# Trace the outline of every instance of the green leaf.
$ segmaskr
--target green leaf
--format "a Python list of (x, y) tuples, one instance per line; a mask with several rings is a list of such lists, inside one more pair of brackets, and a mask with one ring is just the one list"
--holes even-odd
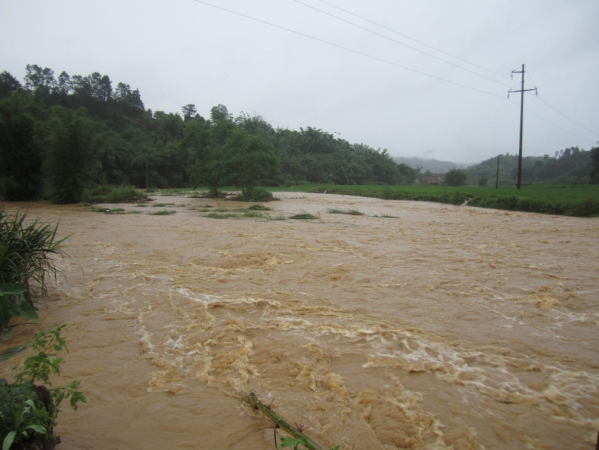
[(47, 431), (45, 427), (39, 425), (33, 424), (26, 427), (24, 428), (29, 429), (27, 428), (31, 429), (40, 434), (46, 434)]
[(26, 290), (25, 288), (19, 285), (11, 283), (0, 283), (0, 295), (18, 295), (23, 294)]
[(26, 404), (30, 406), (35, 410), (37, 410), (36, 406), (33, 400), (29, 399), (25, 401), (25, 405)]
[(78, 406), (77, 403), (80, 401), (85, 404), (87, 401), (85, 396), (82, 392), (78, 391), (73, 391), (72, 394), (70, 401), (70, 404), (73, 410), (77, 410)]
[(9, 450), (16, 436), (16, 432), (14, 431), (10, 431), (6, 436), (3, 442), (3, 445), (2, 450)]
[(38, 318), (37, 312), (29, 302), (25, 300), (23, 300), (18, 306), (19, 315), (31, 320), (37, 320)]
[(290, 437), (282, 437), (281, 440), (281, 447), (289, 447), (294, 446), (294, 448), (298, 448), (296, 447), (301, 443), (300, 440)]
[(65, 396), (65, 392), (64, 391), (60, 391), (56, 396), (54, 400), (56, 406), (59, 406), (63, 400)]

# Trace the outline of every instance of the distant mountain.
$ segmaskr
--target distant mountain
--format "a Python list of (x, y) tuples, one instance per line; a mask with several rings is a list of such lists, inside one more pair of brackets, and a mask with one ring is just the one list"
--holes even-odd
[(448, 161), (441, 161), (433, 159), (429, 159), (414, 157), (409, 158), (403, 157), (393, 157), (394, 161), (405, 164), (413, 168), (422, 167), (421, 174), (428, 170), (433, 173), (445, 173), (454, 168), (461, 169), (471, 166), (473, 164), (459, 164)]

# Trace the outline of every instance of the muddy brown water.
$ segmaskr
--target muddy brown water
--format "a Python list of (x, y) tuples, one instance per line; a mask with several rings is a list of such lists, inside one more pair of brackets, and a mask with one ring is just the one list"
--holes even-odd
[[(69, 256), (58, 263), (64, 275), (50, 285), (49, 299), (41, 306), (39, 323), (15, 328), (13, 341), (0, 341), (0, 350), (25, 342), (38, 330), (65, 323), (70, 353), (65, 356), (62, 380), (79, 379), (89, 401), (75, 412), (64, 407), (57, 430), (63, 440), (59, 448), (106, 449), (273, 449), (273, 431), (266, 420), (239, 400), (251, 390), (289, 422), (298, 424), (323, 448), (339, 444), (342, 449), (471, 448), (592, 449), (599, 424), (599, 221), (414, 202), (391, 201), (321, 194), (278, 193), (281, 201), (268, 203), (273, 217), (309, 211), (317, 220), (213, 219), (204, 216), (216, 208), (238, 209), (248, 204), (179, 197), (156, 197), (177, 213), (165, 216), (147, 214), (162, 207), (119, 206), (141, 214), (105, 214), (91, 212), (80, 206), (4, 203), (7, 212), (28, 210), (28, 218), (59, 223), (59, 236), (71, 235), (64, 247)], [(23, 354), (0, 365), (2, 375), (10, 377), (11, 368), (29, 355)], [(329, 208), (360, 210), (364, 216), (330, 214)]]

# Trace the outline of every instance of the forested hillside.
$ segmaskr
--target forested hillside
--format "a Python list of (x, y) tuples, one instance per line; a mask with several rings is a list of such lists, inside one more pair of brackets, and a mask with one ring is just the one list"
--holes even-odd
[(0, 74), (0, 198), (7, 200), (29, 200), (43, 197), (59, 203), (80, 202), (84, 187), (106, 184), (162, 188), (196, 186), (209, 186), (215, 193), (221, 186), (235, 186), (243, 190), (259, 185), (278, 186), (306, 183), (365, 184), (402, 184), (414, 182), (414, 170), (406, 165), (394, 162), (386, 150), (376, 150), (364, 144), (352, 144), (319, 129), (309, 127), (298, 130), (274, 128), (263, 118), (242, 113), (234, 118), (223, 105), (212, 107), (210, 118), (200, 117), (194, 104), (183, 105), (181, 113), (157, 111), (145, 108), (139, 91), (120, 81), (114, 89), (110, 77), (96, 72), (86, 76), (61, 73), (56, 77), (53, 70), (28, 64), (23, 83), (6, 71)]
[[(557, 184), (582, 184), (591, 182), (591, 157), (593, 151), (580, 150), (577, 146), (556, 152), (554, 156), (545, 155), (541, 157), (523, 157), (522, 164), (522, 183), (527, 184), (534, 183)], [(466, 171), (468, 176), (467, 183), (473, 185), (495, 185), (498, 158), (494, 157), (474, 166), (468, 167)], [(499, 185), (513, 185), (517, 182), (518, 155), (499, 155)]]

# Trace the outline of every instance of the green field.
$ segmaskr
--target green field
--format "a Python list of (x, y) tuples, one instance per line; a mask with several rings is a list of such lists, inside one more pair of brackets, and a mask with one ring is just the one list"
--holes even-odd
[(281, 191), (308, 192), (326, 192), (332, 194), (342, 194), (363, 196), (394, 200), (428, 201), (455, 204), (462, 204), (466, 202), (472, 206), (509, 210), (584, 217), (592, 217), (599, 216), (599, 185), (588, 185), (538, 185), (524, 186), (519, 191), (514, 187), (499, 187), (461, 186), (457, 187), (447, 186), (416, 185), (402, 186), (351, 186), (329, 185), (309, 185), (279, 188), (268, 188), (274, 192)]

